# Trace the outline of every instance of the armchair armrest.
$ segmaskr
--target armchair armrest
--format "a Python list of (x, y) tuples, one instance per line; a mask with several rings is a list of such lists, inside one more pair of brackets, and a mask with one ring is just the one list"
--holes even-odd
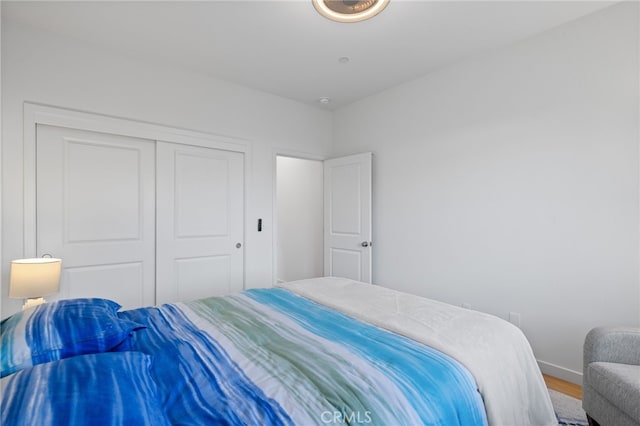
[(587, 334), (584, 345), (584, 366), (585, 372), (590, 362), (610, 362), (636, 365), (640, 365), (640, 327), (596, 327)]

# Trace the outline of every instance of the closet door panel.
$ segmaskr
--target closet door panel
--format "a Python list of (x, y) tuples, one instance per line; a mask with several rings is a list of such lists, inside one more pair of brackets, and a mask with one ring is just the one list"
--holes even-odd
[(145, 290), (143, 286), (134, 284), (144, 281), (144, 262), (132, 262), (109, 265), (102, 265), (70, 268), (66, 272), (69, 293), (76, 297), (95, 297), (99, 295), (104, 298), (115, 300), (126, 308), (131, 308), (148, 305), (144, 300), (145, 296)]
[(224, 236), (229, 234), (228, 211), (229, 193), (230, 187), (229, 164), (227, 159), (223, 159), (197, 156), (190, 153), (177, 152), (175, 156), (175, 220), (176, 226), (175, 233), (177, 238), (184, 241), (191, 238)]
[(175, 260), (175, 269), (177, 288), (177, 298), (180, 300), (191, 300), (199, 298), (227, 293), (233, 290), (230, 278), (230, 256), (226, 255), (214, 256), (192, 257)]
[(62, 258), (63, 264), (60, 297), (103, 297), (113, 299), (127, 308), (155, 304), (155, 142), (147, 140), (38, 124), (36, 145), (37, 225), (37, 255), (41, 256), (46, 253)]
[(243, 236), (244, 210), (244, 157), (242, 153), (168, 143), (157, 142), (157, 302), (161, 303), (207, 297), (242, 290), (244, 285)]

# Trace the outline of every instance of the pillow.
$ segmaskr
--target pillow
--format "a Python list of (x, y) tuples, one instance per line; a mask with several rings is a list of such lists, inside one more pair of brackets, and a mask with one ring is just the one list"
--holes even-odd
[(0, 424), (7, 425), (142, 425), (170, 425), (158, 399), (155, 383), (150, 374), (151, 356), (138, 352), (107, 353), (83, 355), (26, 368), (7, 378), (1, 406)]
[(125, 345), (133, 331), (144, 327), (136, 323), (118, 318), (116, 313), (121, 306), (111, 300), (93, 298), (91, 299), (68, 299), (40, 305), (15, 314), (0, 323), (0, 378), (26, 367), (81, 354), (106, 352), (120, 345)]

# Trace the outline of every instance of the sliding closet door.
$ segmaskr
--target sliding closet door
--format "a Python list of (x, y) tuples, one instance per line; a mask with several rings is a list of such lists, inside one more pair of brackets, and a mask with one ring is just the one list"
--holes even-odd
[(43, 125), (38, 125), (36, 146), (37, 164), (37, 255), (50, 254), (63, 260), (60, 298), (85, 297), (102, 297), (114, 300), (128, 308), (152, 304), (155, 300), (155, 142), (146, 140)]
[(157, 142), (157, 271), (156, 284), (157, 303), (190, 300), (242, 290), (244, 285), (243, 243), (244, 199), (244, 154), (200, 147)]

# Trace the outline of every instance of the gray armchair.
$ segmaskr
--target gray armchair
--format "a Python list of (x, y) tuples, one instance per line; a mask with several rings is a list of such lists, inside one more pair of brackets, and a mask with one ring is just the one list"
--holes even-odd
[(628, 327), (598, 327), (590, 331), (585, 338), (584, 351), (583, 398), (582, 406), (587, 415), (590, 425), (611, 426), (640, 426), (640, 328)]

